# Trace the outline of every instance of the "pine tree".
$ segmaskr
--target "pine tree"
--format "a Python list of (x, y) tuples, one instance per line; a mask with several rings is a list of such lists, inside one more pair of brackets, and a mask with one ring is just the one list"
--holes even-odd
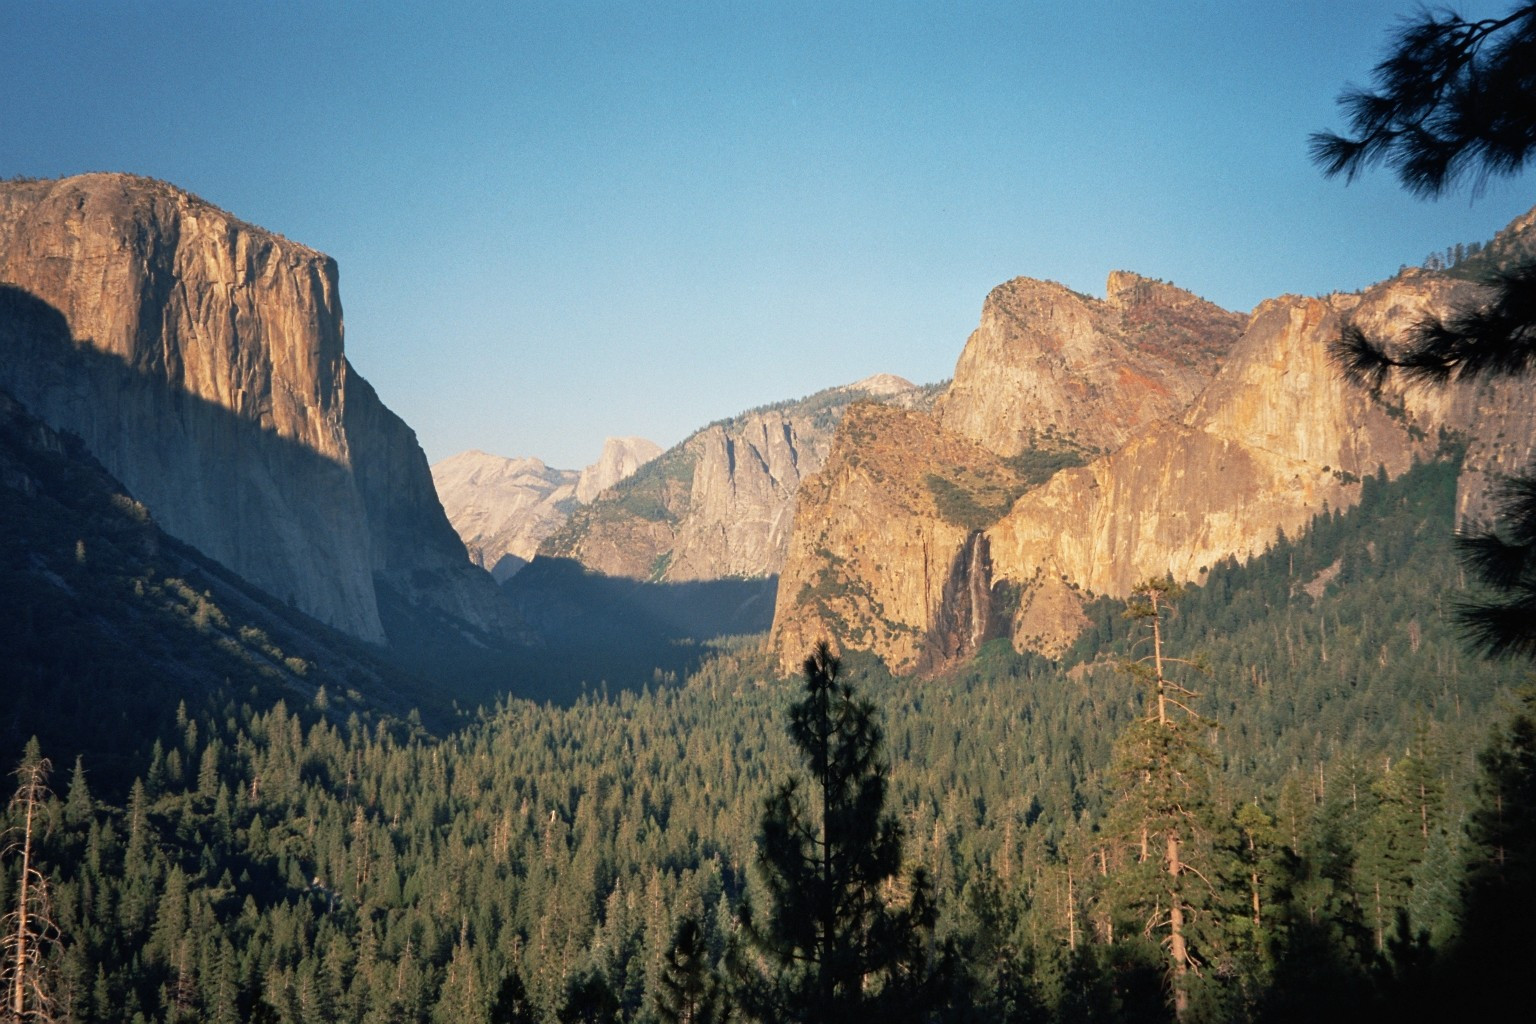
[(48, 950), (58, 942), (58, 930), (51, 916), (49, 882), (36, 862), (37, 845), (46, 824), (50, 762), (42, 756), (35, 736), (27, 745), (15, 774), (19, 782), (10, 807), (22, 820), (7, 833), (3, 856), (18, 859), (17, 889), (7, 913), (0, 920), (0, 953), (5, 959), (0, 965), (0, 978), (4, 983), (4, 1020), (12, 1022), (52, 1020), (54, 1002), (49, 975)]
[(1314, 133), (1311, 140), (1312, 156), (1330, 176), (1342, 173), (1350, 180), (1370, 164), (1384, 162), (1395, 169), (1404, 188), (1420, 196), (1437, 196), (1470, 173), (1480, 182), (1490, 175), (1513, 175), (1522, 169), (1536, 146), (1536, 110), (1531, 101), (1536, 84), (1529, 70), (1536, 65), (1536, 4), (1514, 6), (1505, 17), (1470, 21), (1449, 10), (1426, 9), (1400, 26), (1391, 53), (1374, 68), (1379, 92), (1350, 89), (1340, 99), (1356, 135), (1352, 138), (1329, 132)]
[(704, 932), (697, 917), (686, 915), (679, 921), (665, 954), (655, 999), (657, 1015), (664, 1024), (716, 1024), (725, 1020), (728, 1015), (719, 978), (712, 972)]
[(1195, 865), (1192, 855), (1210, 836), (1208, 768), (1213, 757), (1199, 736), (1211, 725), (1190, 706), (1197, 694), (1168, 677), (1166, 670), (1172, 664), (1189, 662), (1164, 655), (1162, 622), (1170, 604), (1183, 593), (1179, 586), (1154, 578), (1137, 586), (1128, 604), (1127, 617), (1145, 626), (1149, 653), (1125, 666), (1145, 687), (1144, 715), (1128, 727), (1116, 744), (1114, 764), (1122, 792), (1112, 817), (1123, 840), (1129, 844), (1136, 864), (1130, 870), (1128, 900), (1144, 914), (1144, 931), (1163, 934), (1176, 1016), (1182, 1019), (1189, 1011), (1191, 977), (1200, 964), (1192, 934), (1192, 915), (1210, 899), (1212, 871)]
[(620, 1003), (611, 986), (598, 969), (592, 969), (574, 974), (567, 982), (558, 1018), (564, 1024), (615, 1024), (620, 1018)]
[(1530, 962), (1530, 926), (1536, 915), (1536, 690), (1523, 693), (1521, 708), (1497, 734), (1482, 755), (1477, 801), (1468, 830), (1470, 847), (1464, 885), (1459, 939), (1453, 946), (1451, 964), (1453, 993), (1465, 993), (1475, 1006), (1490, 1011), (1524, 999)]
[(489, 1012), (489, 1024), (537, 1024), (538, 1016), (530, 1001), (520, 975), (514, 969), (510, 969), (503, 978)]
[(883, 1018), (894, 1021), (920, 1013), (932, 979), (927, 968), (927, 942), (937, 917), (926, 875), (914, 873), (906, 906), (895, 905), (888, 888), (901, 873), (903, 832), (896, 818), (884, 810), (889, 782), (882, 757), (883, 735), (873, 704), (858, 697), (851, 685), (839, 682), (841, 664), (823, 641), (804, 664), (805, 696), (790, 709), (790, 733), (812, 779), (811, 807), (796, 777), (785, 782), (766, 800), (759, 837), (759, 864), (770, 904), (761, 922), (744, 906), (743, 927), (768, 970), (743, 966), (741, 997), (747, 1011), (762, 1020), (816, 1022)]
[[(1375, 69), (1379, 92), (1350, 91), (1341, 98), (1357, 135), (1314, 134), (1312, 155), (1328, 175), (1343, 173), (1350, 179), (1371, 163), (1387, 162), (1411, 193), (1439, 197), (1470, 173), (1478, 179), (1520, 172), (1536, 148), (1536, 4), (1517, 5), (1503, 18), (1469, 21), (1449, 11), (1426, 10), (1404, 23), (1390, 53)], [(1426, 316), (1396, 346), (1368, 336), (1357, 324), (1346, 323), (1332, 352), (1345, 377), (1378, 392), (1393, 375), (1436, 385), (1461, 380), (1530, 377), (1536, 366), (1536, 262), (1496, 269), (1486, 280), (1486, 300), (1445, 317)], [(1464, 604), (1459, 617), (1471, 641), (1491, 653), (1536, 657), (1536, 479), (1528, 474), (1509, 480), (1495, 526), (1462, 539), (1465, 559), (1493, 594)]]

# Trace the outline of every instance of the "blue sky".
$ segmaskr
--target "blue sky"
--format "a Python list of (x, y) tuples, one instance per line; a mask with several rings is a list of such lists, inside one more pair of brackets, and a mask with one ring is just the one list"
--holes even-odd
[[(1530, 176), (1428, 204), (1405, 195), (1383, 171), (1348, 185), (1321, 177), (1305, 156), (1309, 131), (1343, 127), (1333, 102), (1346, 81), (1366, 85), (1390, 27), (1412, 2), (940, 3), (353, 3), (79, 3), (9, 0), (0, 15), (0, 177), (120, 170), (167, 179), (251, 221), (327, 252), (339, 260), (349, 358), (413, 427), (433, 462), (470, 447), (576, 469), (597, 458), (604, 436), (636, 433), (668, 446), (711, 420), (883, 371), (925, 382), (948, 378), (989, 289), (1017, 275), (1048, 278), (1098, 296), (1111, 269), (1168, 279), (1230, 309), (1246, 310), (1271, 295), (1357, 289), (1450, 244), (1484, 239), (1535, 202)], [(1465, 14), (1501, 14), (1508, 4), (1478, 1)]]

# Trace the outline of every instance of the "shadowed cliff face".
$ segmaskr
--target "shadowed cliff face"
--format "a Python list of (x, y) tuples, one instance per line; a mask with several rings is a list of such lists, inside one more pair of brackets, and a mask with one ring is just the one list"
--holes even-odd
[(469, 575), (463, 548), (444, 518), (414, 434), (383, 406), (343, 357), (336, 265), (328, 257), (248, 225), (169, 185), (122, 175), (90, 175), (58, 181), (0, 184), (0, 279), (6, 291), (0, 316), (0, 383), (51, 426), (81, 435), (91, 452), (149, 508), (164, 528), (270, 592), (361, 639), (386, 641), (377, 594), (383, 585), (491, 635), (510, 635), (512, 626), (490, 580)]

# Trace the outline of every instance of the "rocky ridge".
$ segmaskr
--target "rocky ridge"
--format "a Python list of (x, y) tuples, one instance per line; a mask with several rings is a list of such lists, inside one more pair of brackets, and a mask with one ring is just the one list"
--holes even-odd
[(984, 302), (979, 326), (964, 345), (951, 385), (935, 403), (935, 418), (949, 431), (971, 439), (1004, 456), (1065, 443), (1093, 453), (1118, 449), (1148, 424), (1178, 414), (1212, 378), (1243, 326), (1244, 316), (1220, 308), (1174, 286), (1118, 270), (1109, 276), (1105, 301), (1084, 296), (1054, 282), (1017, 278), (993, 289)]
[[(1394, 478), (1456, 437), (1471, 438), (1457, 504), (1464, 521), (1487, 509), (1489, 486), (1512, 467), (1531, 464), (1533, 412), (1510, 383), (1444, 390), (1398, 389), (1375, 397), (1341, 382), (1326, 353), (1344, 317), (1388, 338), (1422, 315), (1476, 300), (1476, 286), (1452, 276), (1409, 272), (1357, 295), (1285, 297), (1262, 303), (1201, 389), (1186, 379), (1181, 403), (1170, 386), (1149, 385), (1141, 363), (1121, 374), (1091, 345), (1073, 345), (1037, 327), (1052, 324), (1075, 337), (1102, 337), (1083, 325), (1107, 312), (1058, 286), (1014, 281), (989, 298), (984, 322), (968, 343), (952, 386), (925, 427), (850, 419), (845, 430), (821, 474), (806, 483), (770, 640), (787, 672), (817, 637), (880, 654), (896, 671), (932, 671), (967, 656), (991, 635), (1009, 635), (1017, 648), (1056, 654), (1080, 629), (1084, 594), (1122, 595), (1150, 574), (1196, 581), (1221, 558), (1249, 556), (1270, 546), (1279, 531), (1297, 532), (1325, 508), (1348, 508), (1358, 501), (1363, 476), (1379, 472)], [(1062, 466), (1043, 483), (1026, 482), (1002, 510), (978, 497), (969, 516), (951, 500), (948, 520), (967, 529), (935, 530), (934, 507), (912, 501), (912, 479), (868, 468), (920, 461), (904, 452), (919, 429), (951, 460), (957, 434), (1004, 454), (1047, 435), (1050, 440), (1112, 449), (1080, 466)], [(1163, 405), (1130, 403), (1133, 416), (1100, 424), (1105, 380), (1152, 392)], [(1197, 356), (1193, 332), (1176, 329), (1179, 345), (1162, 344), (1153, 329), (1140, 342), (1150, 350)], [(1012, 330), (1013, 345), (998, 345), (1000, 311), (1027, 309), (1034, 328)], [(915, 592), (894, 583), (937, 568), (941, 577)], [(1080, 395), (1077, 407), (1051, 407), (1051, 394)], [(1097, 387), (1072, 384), (1080, 362)], [(1124, 294), (1128, 277), (1116, 275), (1109, 292)], [(895, 539), (923, 537), (920, 551)], [(998, 395), (986, 394), (986, 380), (999, 381)], [(881, 550), (878, 566), (863, 552)]]
[(430, 467), (435, 487), (449, 520), (465, 544), (470, 560), (489, 571), (498, 584), (503, 582), (534, 557), (540, 544), (563, 525), (579, 505), (586, 504), (661, 453), (660, 447), (642, 438), (607, 438), (599, 460), (582, 471), (554, 469), (535, 457), (511, 459), (478, 451), (462, 452)]
[(77, 434), (100, 462), (153, 512), (163, 528), (262, 588), (354, 636), (380, 644), (390, 639), (381, 606), (425, 609), (463, 631), (505, 639), (518, 631), (490, 578), (471, 566), (437, 502), (424, 456), (408, 426), (387, 409), (345, 358), (336, 263), (322, 254), (243, 222), (172, 185), (122, 174), (93, 174), (60, 180), (0, 183), (0, 384), (53, 428)]
[(880, 375), (846, 386), (828, 389), (802, 400), (767, 406), (707, 426), (653, 460), (590, 504), (577, 510), (568, 523), (540, 546), (543, 557), (575, 559), (588, 569), (605, 575), (660, 582), (681, 582), (731, 578), (760, 578), (776, 575), (782, 566), (800, 484), (826, 460), (834, 430), (845, 409), (860, 399), (872, 399), (900, 406), (925, 407), (934, 392), (890, 375)]

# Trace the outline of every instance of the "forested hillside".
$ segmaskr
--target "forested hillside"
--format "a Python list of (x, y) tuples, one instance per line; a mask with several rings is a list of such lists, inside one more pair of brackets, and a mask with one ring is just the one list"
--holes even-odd
[[(1369, 480), (1360, 508), (1327, 516), (1250, 565), (1220, 564), (1159, 617), (1161, 653), (1201, 665), (1166, 665), (1199, 725), (1179, 736), (1191, 752), (1182, 857), (1193, 871), (1182, 904), (1186, 968), (1169, 962), (1166, 906), (1144, 853), (1153, 815), (1134, 741), (1151, 701), (1122, 663), (1146, 653), (1147, 619), (1126, 619), (1124, 601), (1089, 604), (1094, 626), (1061, 663), (1015, 654), (1000, 640), (953, 677), (893, 680), (870, 658), (849, 659), (844, 674), (879, 710), (906, 864), (925, 869), (937, 898), (937, 924), (929, 954), (937, 1020), (1169, 1020), (1181, 991), (1187, 1020), (1314, 1019), (1390, 1006), (1434, 1007), (1440, 977), (1455, 978), (1465, 894), (1485, 892), (1490, 866), (1511, 875), (1529, 850), (1495, 849), (1500, 792), (1480, 780), (1478, 753), (1511, 714), (1523, 667), (1483, 662), (1464, 653), (1448, 614), (1463, 585), (1449, 536), (1456, 464), (1423, 465), (1398, 482)], [(135, 764), (97, 764), (89, 714), (50, 721), (42, 749), (11, 749), (7, 761), (53, 759), (52, 795), (35, 801), (34, 859), (51, 897), (38, 967), (62, 1019), (85, 1021), (679, 1020), (672, 994), (693, 975), (718, 978), (729, 1002), (742, 905), (765, 902), (754, 850), (768, 793), (799, 769), (785, 724), (797, 684), (774, 678), (755, 640), (726, 644), (686, 681), (643, 692), (584, 697), (565, 707), (510, 699), (435, 732), (373, 710), (368, 721), (320, 691), (247, 690), (169, 711)], [(1525, 718), (1492, 766), (1518, 780)], [(19, 899), (20, 859), (5, 855), (0, 906)], [(31, 706), (8, 688), (9, 722)], [(13, 805), (7, 824), (23, 825), (26, 800)], [(1483, 887), (1464, 889), (1464, 864)]]

